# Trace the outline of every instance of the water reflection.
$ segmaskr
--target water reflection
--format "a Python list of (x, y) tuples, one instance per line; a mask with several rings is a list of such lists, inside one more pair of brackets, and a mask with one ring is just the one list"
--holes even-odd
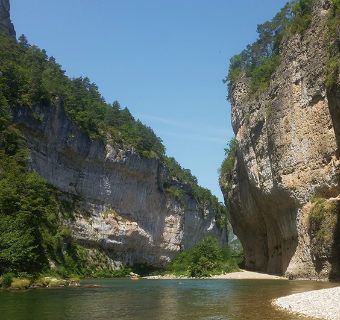
[(82, 320), (90, 319), (99, 320), (157, 320), (248, 320), (292, 320), (297, 318), (275, 309), (270, 305), (270, 300), (280, 296), (310, 290), (334, 286), (333, 284), (325, 283), (289, 281), (255, 280), (165, 280), (143, 280), (139, 281), (121, 280), (92, 280), (85, 283), (101, 284), (101, 288), (46, 289), (21, 292), (0, 292), (0, 318), (8, 320), (59, 320), (63, 319)]

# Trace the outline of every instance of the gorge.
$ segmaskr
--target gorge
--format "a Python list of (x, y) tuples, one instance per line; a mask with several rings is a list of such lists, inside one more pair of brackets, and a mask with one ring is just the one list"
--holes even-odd
[[(10, 19), (9, 0), (0, 0), (0, 176), (1, 180), (0, 197), (0, 273), (51, 270), (84, 274), (96, 270), (110, 273), (127, 266), (140, 265), (163, 269), (176, 254), (191, 247), (211, 234), (222, 245), (228, 243), (228, 218), (243, 247), (246, 269), (282, 275), (290, 279), (334, 280), (340, 278), (340, 104), (340, 39), (339, 26), (340, 0), (292, 0), (270, 21), (258, 26), (259, 39), (232, 59), (227, 80), (232, 111), (232, 123), (235, 139), (230, 145), (227, 161), (222, 167), (220, 183), (225, 200), (225, 206), (208, 190), (199, 186), (195, 177), (166, 154), (164, 145), (151, 129), (135, 119), (127, 108), (122, 108), (118, 102), (108, 104), (100, 94), (97, 86), (85, 77), (70, 79), (55, 60), (22, 36), (18, 39)], [(27, 265), (35, 265), (27, 271)]]

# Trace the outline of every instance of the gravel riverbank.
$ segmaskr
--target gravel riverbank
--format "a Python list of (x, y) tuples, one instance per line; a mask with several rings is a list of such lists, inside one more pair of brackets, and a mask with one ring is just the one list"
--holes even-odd
[(340, 320), (340, 286), (335, 288), (319, 290), (295, 294), (289, 296), (283, 297), (273, 300), (273, 304), (278, 307), (286, 310), (293, 313), (304, 315), (321, 319), (334, 320)]
[[(283, 279), (287, 280), (288, 279), (279, 276), (271, 275), (263, 273), (254, 272), (243, 270), (242, 270), (238, 272), (233, 272), (225, 274), (217, 275), (212, 276), (205, 279), (244, 279), (242, 280), (251, 279), (271, 279), (269, 280), (278, 279)], [(164, 280), (179, 279), (195, 279), (190, 277), (171, 275), (173, 274), (168, 274), (166, 275), (148, 276), (143, 278), (150, 279), (160, 279)]]

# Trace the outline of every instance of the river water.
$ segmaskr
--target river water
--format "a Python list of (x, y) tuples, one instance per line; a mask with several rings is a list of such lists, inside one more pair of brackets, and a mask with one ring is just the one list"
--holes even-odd
[[(47, 289), (35, 289), (24, 291), (0, 291), (0, 320), (85, 320), (89, 319), (100, 320), (248, 320), (283, 320), (302, 319), (277, 310), (271, 306), (270, 300), (277, 297), (310, 290), (331, 287), (335, 285), (327, 283), (300, 281), (270, 280), (142, 280), (136, 281), (126, 280), (99, 279), (82, 281), (83, 287), (77, 288)], [(101, 285), (99, 287), (85, 287), (93, 284)]]

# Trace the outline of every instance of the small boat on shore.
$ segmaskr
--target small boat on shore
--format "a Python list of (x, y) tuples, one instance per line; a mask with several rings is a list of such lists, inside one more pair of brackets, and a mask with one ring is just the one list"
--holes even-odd
[(129, 276), (131, 280), (139, 280), (140, 278), (141, 277), (137, 274), (132, 272), (130, 272)]

